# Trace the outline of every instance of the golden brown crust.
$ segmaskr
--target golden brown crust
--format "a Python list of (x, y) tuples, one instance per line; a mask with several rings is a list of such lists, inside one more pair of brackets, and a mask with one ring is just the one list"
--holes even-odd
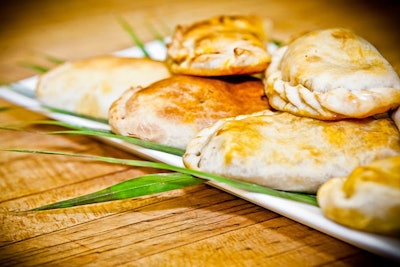
[(244, 114), (248, 114), (269, 108), (268, 101), (264, 96), (262, 80), (250, 77), (234, 77), (223, 79), (178, 75), (157, 82), (145, 88), (133, 88), (112, 104), (110, 111), (110, 124), (114, 132), (123, 135), (129, 135), (177, 147), (185, 148), (188, 141), (201, 129), (212, 124), (219, 119)]
[(167, 56), (167, 62), (173, 73), (203, 76), (220, 76), (242, 74), (251, 74), (265, 71), (270, 61), (270, 56), (266, 49), (266, 33), (260, 18), (253, 16), (218, 16), (206, 20), (197, 22), (187, 26), (177, 26), (171, 41), (168, 45)]
[(126, 90), (133, 86), (146, 86), (156, 81), (170, 76), (170, 73), (166, 65), (162, 62), (146, 58), (133, 58), (104, 55), (65, 63), (40, 76), (36, 89), (36, 95), (38, 100), (45, 105), (96, 118), (104, 119), (108, 119), (108, 111), (112, 103)]
[(296, 116), (286, 112), (278, 112), (266, 111), (264, 112), (221, 120), (213, 125), (202, 130), (196, 136), (188, 145), (183, 160), (186, 167), (235, 179), (247, 181), (268, 187), (282, 190), (315, 193), (320, 185), (333, 177), (348, 175), (354, 168), (378, 158), (400, 155), (400, 135), (392, 120), (388, 118), (355, 120), (344, 120), (331, 122)]
[(374, 161), (364, 166), (360, 166), (353, 171), (347, 178), (334, 178), (322, 185), (317, 194), (318, 202), (325, 216), (339, 223), (355, 229), (382, 234), (400, 236), (400, 156), (396, 156)]
[(346, 118), (363, 118), (388, 111), (400, 105), (400, 80), (397, 74), (387, 60), (368, 42), (347, 29), (335, 28), (323, 30), (312, 31), (294, 40), (286, 46), (280, 48), (274, 55), (271, 63), (266, 73), (266, 90), (271, 106), (279, 110), (286, 111), (297, 115), (326, 120), (334, 120)]

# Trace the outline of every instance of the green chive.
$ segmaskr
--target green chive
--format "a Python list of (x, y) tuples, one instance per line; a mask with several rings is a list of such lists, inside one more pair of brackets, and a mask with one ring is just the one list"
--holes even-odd
[(5, 107), (0, 107), (0, 112), (9, 111), (7, 110), (15, 109), (15, 107), (13, 106), (3, 106)]
[(140, 40), (129, 23), (121, 17), (118, 17), (119, 22), (125, 31), (129, 33), (131, 37), (134, 42), (140, 49), (143, 53), (145, 57), (149, 58), (151, 57), (146, 48), (145, 47), (144, 43)]
[(46, 67), (30, 63), (25, 62), (21, 62), (23, 63), (20, 63), (20, 65), (26, 68), (36, 71), (40, 73), (44, 73), (48, 71), (49, 69)]
[(283, 42), (275, 39), (272, 39), (271, 42), (277, 46), (279, 47), (283, 45)]
[(168, 164), (138, 160), (121, 159), (99, 156), (64, 152), (46, 151), (27, 150), (19, 149), (7, 149), (2, 151), (42, 154), (59, 155), (86, 158), (94, 160), (116, 164), (120, 164), (139, 167), (147, 167), (172, 171), (195, 176), (195, 177), (202, 178), (208, 181), (226, 184), (235, 188), (245, 190), (245, 191), (259, 193), (292, 200), (316, 206), (318, 206), (315, 195), (306, 194), (282, 191), (273, 189), (250, 183), (226, 178), (218, 175), (203, 172), (180, 167), (174, 166)]
[(96, 192), (75, 198), (70, 199), (39, 207), (31, 210), (32, 211), (55, 209), (61, 208), (65, 208), (82, 205), (125, 199), (143, 196), (153, 194), (179, 189), (203, 183), (204, 181), (187, 174), (177, 173), (161, 173), (157, 174), (152, 174), (146, 175), (125, 181)]
[(152, 32), (153, 37), (157, 40), (158, 40), (163, 43), (165, 43), (164, 37), (160, 33), (160, 32), (155, 29), (154, 25), (148, 22), (147, 24), (146, 22), (146, 26), (150, 32)]
[(69, 128), (74, 130), (52, 131), (46, 132), (46, 134), (52, 134), (56, 135), (60, 134), (81, 135), (103, 137), (118, 139), (126, 142), (146, 148), (163, 152), (179, 156), (182, 156), (185, 152), (185, 150), (178, 148), (164, 145), (157, 143), (136, 138), (127, 136), (118, 135), (106, 130), (96, 129), (73, 125), (65, 122), (48, 120), (41, 121), (33, 121), (16, 124), (16, 123), (3, 126), (0, 125), (0, 129), (5, 130), (17, 130), (21, 124), (26, 125), (52, 125), (64, 127)]
[(70, 115), (75, 117), (88, 119), (94, 121), (105, 123), (108, 123), (108, 120), (104, 119), (96, 118), (89, 116), (80, 114), (70, 111), (65, 110), (63, 109), (52, 107), (44, 105), (43, 107), (53, 112), (63, 114)]
[(65, 60), (58, 58), (57, 57), (46, 54), (44, 54), (42, 55), (46, 58), (45, 59), (52, 63), (57, 64), (57, 65), (65, 63)]

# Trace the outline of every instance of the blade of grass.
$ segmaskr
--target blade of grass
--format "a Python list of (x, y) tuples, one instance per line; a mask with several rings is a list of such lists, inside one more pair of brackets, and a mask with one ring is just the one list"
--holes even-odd
[(172, 171), (195, 176), (209, 181), (226, 184), (235, 188), (245, 190), (245, 191), (259, 193), (292, 200), (316, 206), (318, 206), (315, 195), (304, 194), (277, 190), (246, 182), (234, 180), (217, 175), (189, 169), (170, 165), (169, 164), (146, 161), (138, 160), (120, 159), (93, 155), (51, 151), (42, 151), (19, 149), (7, 149), (2, 151), (29, 153), (59, 155), (86, 158), (94, 160), (116, 164), (120, 164), (139, 167), (148, 167)]
[(4, 128), (10, 127), (14, 127), (14, 128), (27, 126), (32, 125), (50, 125), (59, 126), (72, 129), (79, 130), (92, 130), (98, 132), (110, 133), (110, 131), (101, 129), (97, 129), (81, 126), (60, 121), (52, 120), (36, 120), (38, 121), (33, 121), (19, 122), (8, 124), (1, 126)]
[(72, 129), (74, 130), (50, 131), (44, 133), (49, 134), (55, 134), (53, 135), (62, 134), (79, 135), (94, 136), (112, 138), (118, 139), (141, 147), (159, 151), (179, 156), (181, 156), (184, 154), (185, 150), (178, 148), (164, 145), (140, 139), (132, 137), (119, 135), (115, 134), (110, 131), (103, 130), (99, 129), (95, 129), (79, 126), (74, 125), (59, 121), (46, 120), (42, 121), (33, 121), (25, 122), (17, 124), (16, 123), (3, 126), (0, 126), (0, 130), (15, 130), (20, 129), (20, 125), (50, 125), (59, 126)]
[(14, 106), (2, 106), (4, 107), (0, 107), (0, 112), (4, 112), (9, 110), (17, 108)]
[(50, 62), (58, 65), (67, 62), (64, 60), (51, 55), (45, 54), (42, 55), (46, 58), (44, 59), (48, 60)]
[(126, 142), (140, 146), (144, 148), (160, 151), (179, 156), (182, 156), (185, 152), (185, 150), (179, 148), (167, 146), (160, 144), (131, 137), (118, 135), (111, 133), (103, 132), (99, 131), (85, 130), (71, 130), (67, 131), (62, 131), (46, 132), (49, 134), (67, 134), (78, 135), (97, 136), (115, 138), (122, 140)]
[(145, 57), (150, 58), (152, 58), (145, 47), (144, 43), (142, 42), (136, 34), (131, 26), (126, 20), (121, 17), (118, 17), (118, 20), (121, 25), (125, 31), (129, 34), (134, 42), (140, 49), (143, 53)]
[[(22, 62), (19, 64), (23, 67), (34, 70), (35, 71), (40, 73), (44, 73), (48, 71), (49, 71), (50, 68), (36, 64), (27, 62)], [(65, 62), (65, 60), (60, 59), (56, 57), (45, 54), (43, 54), (44, 58), (48, 61), (54, 64), (58, 64), (57, 65), (61, 64)]]
[(165, 44), (165, 42), (164, 38), (160, 32), (158, 31), (157, 30), (154, 26), (154, 25), (149, 22), (147, 22), (146, 25), (147, 28), (152, 34), (155, 39), (160, 41), (161, 42)]
[(283, 42), (279, 40), (275, 39), (272, 39), (271, 42), (277, 46), (279, 47), (283, 45)]
[(21, 66), (35, 71), (40, 73), (44, 73), (48, 71), (49, 69), (46, 67), (38, 65), (31, 63), (25, 62), (20, 63)]
[(52, 112), (57, 113), (69, 115), (76, 117), (88, 119), (94, 121), (105, 123), (108, 123), (108, 120), (104, 119), (96, 118), (85, 115), (79, 114), (74, 112), (61, 109), (44, 105), (43, 107), (47, 109)]
[(32, 209), (31, 211), (47, 210), (52, 209), (65, 208), (82, 205), (118, 200), (126, 199), (164, 192), (172, 190), (179, 189), (203, 183), (204, 181), (201, 179), (196, 178), (190, 175), (179, 173), (160, 173), (158, 174), (152, 174), (146, 175), (125, 181), (106, 188), (99, 191), (82, 196), (58, 202)]

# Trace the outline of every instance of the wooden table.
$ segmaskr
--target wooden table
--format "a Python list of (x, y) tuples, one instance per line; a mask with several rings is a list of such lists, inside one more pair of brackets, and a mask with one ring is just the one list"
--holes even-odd
[[(368, 266), (388, 263), (386, 259), (357, 248), (270, 211), (207, 185), (201, 185), (151, 196), (66, 209), (38, 212), (25, 212), (25, 210), (45, 204), (95, 191), (127, 179), (158, 171), (153, 169), (135, 168), (67, 157), (0, 152), (0, 266), (220, 266)], [(399, 72), (400, 67), (398, 3), (391, 1), (362, 1), (274, 1), (256, 0), (234, 1), (229, 0), (215, 1), (149, 1), (141, 0), (53, 1), (49, 0), (21, 1), (3, 2), (0, 8), (0, 82), (8, 83), (37, 74), (34, 70), (23, 67), (21, 63), (33, 63), (52, 67), (43, 55), (50, 55), (69, 60), (108, 53), (132, 46), (132, 40), (117, 21), (118, 16), (125, 18), (133, 27), (143, 41), (153, 40), (154, 36), (148, 28), (149, 22), (164, 35), (169, 35), (176, 24), (185, 23), (219, 14), (242, 14), (253, 13), (274, 22), (274, 37), (285, 40), (296, 34), (310, 29), (341, 26), (351, 28), (374, 44)], [(19, 148), (49, 150), (62, 150), (115, 157), (136, 158), (131, 155), (87, 137), (79, 136), (52, 136), (30, 132), (0, 131), (0, 148)], [(0, 124), (41, 119), (45, 117), (20, 108), (0, 113)], [(0, 107), (11, 105), (0, 99)], [(33, 128), (39, 130), (55, 129), (50, 127)]]

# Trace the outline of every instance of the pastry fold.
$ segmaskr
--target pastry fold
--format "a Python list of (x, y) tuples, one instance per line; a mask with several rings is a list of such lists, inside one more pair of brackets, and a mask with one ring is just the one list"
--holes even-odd
[(220, 120), (212, 126), (201, 130), (188, 145), (183, 160), (186, 167), (192, 169), (221, 175), (229, 178), (241, 180), (280, 190), (313, 193), (325, 182), (331, 178), (347, 176), (355, 168), (377, 159), (400, 155), (400, 135), (393, 121), (389, 118), (374, 119), (370, 118), (353, 120), (325, 121), (304, 117), (296, 116), (286, 112), (279, 112), (266, 111), (259, 113)]
[(340, 28), (313, 31), (295, 39), (287, 45), (282, 47), (274, 54), (270, 65), (266, 72), (265, 87), (271, 106), (278, 110), (285, 111), (301, 116), (305, 116), (325, 120), (334, 120), (346, 118), (363, 118), (388, 111), (394, 109), (400, 105), (400, 80), (396, 72), (385, 58), (380, 54), (376, 48), (364, 39), (358, 36), (349, 30)]
[(233, 16), (224, 15), (214, 17), (185, 26), (179, 25), (177, 26), (167, 49), (167, 62), (170, 68), (173, 73), (182, 74), (204, 76), (219, 76), (260, 73), (265, 71), (271, 59), (270, 55), (266, 48), (267, 40), (267, 30), (263, 22), (259, 17), (253, 16)]

